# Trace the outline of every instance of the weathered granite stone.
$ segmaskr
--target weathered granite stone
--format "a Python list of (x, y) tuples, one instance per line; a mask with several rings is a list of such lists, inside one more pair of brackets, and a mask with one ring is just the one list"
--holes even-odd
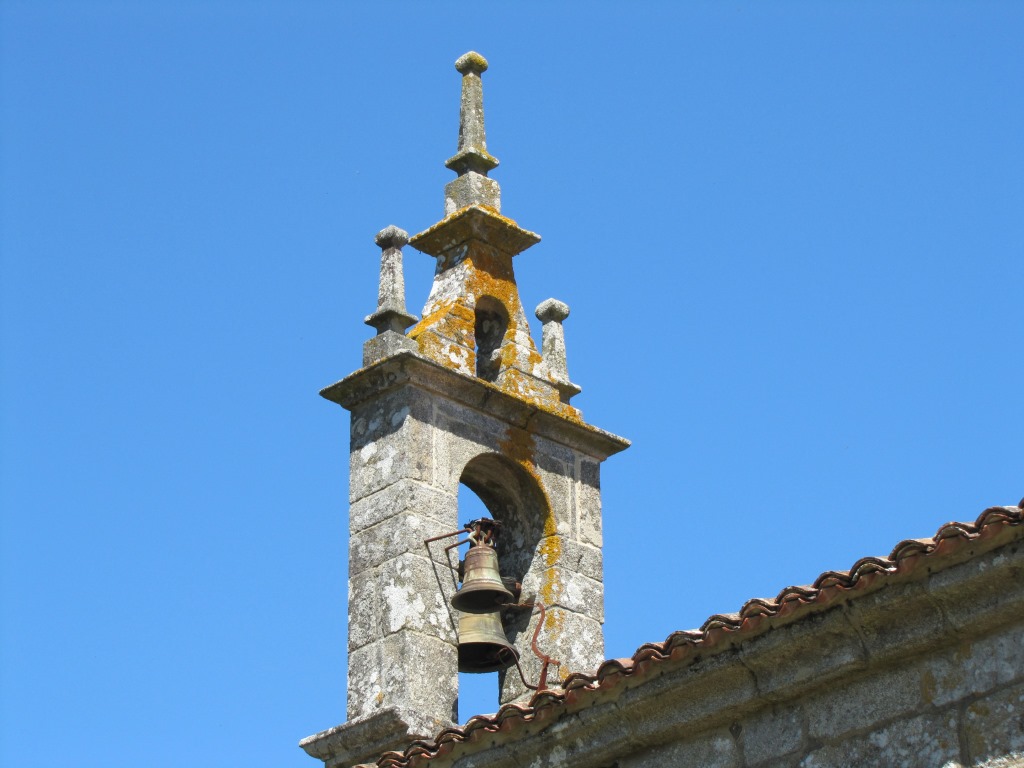
[[(416, 508), (407, 508), (377, 523), (353, 531), (350, 540), (349, 568), (352, 573), (375, 567), (386, 561), (406, 553), (411, 553), (424, 558), (428, 557), (428, 551), (424, 543), (425, 539), (435, 537), (454, 530), (456, 526), (446, 520), (442, 522), (422, 514)], [(431, 553), (439, 562), (444, 563), (443, 546), (431, 548)]]
[(414, 341), (402, 334), (390, 329), (386, 329), (377, 335), (372, 337), (364, 342), (362, 362), (365, 367), (377, 361), (395, 354), (402, 350), (416, 351), (417, 346)]
[[(414, 630), (455, 643), (455, 612), (446, 599), (450, 594), (439, 581), (439, 576), (448, 576), (433, 567), (432, 562), (425, 557), (412, 553), (406, 553), (387, 561), (380, 566), (381, 624), (385, 637), (406, 630)], [(412, 667), (405, 672), (416, 677), (425, 673), (425, 669)]]
[(497, 181), (474, 171), (469, 171), (450, 182), (445, 186), (445, 216), (450, 215), (463, 208), (470, 205), (485, 205), (499, 212), (501, 194), (500, 187)]
[(487, 61), (480, 54), (471, 51), (460, 57), (455, 64), (456, 70), (462, 74), (462, 93), (460, 107), (460, 126), (458, 146), (458, 152), (446, 162), (447, 166), (461, 175), (471, 171), (485, 175), (498, 165), (498, 160), (487, 152), (486, 145), (482, 82), (480, 76), (488, 67)]
[[(404, 428), (416, 428), (409, 422), (429, 423), (432, 416), (433, 406), (429, 394), (413, 387), (401, 386), (410, 382), (404, 381), (384, 389), (377, 397), (367, 397), (351, 408), (353, 416), (350, 443), (350, 450), (361, 450), (371, 443), (378, 443), (384, 438), (395, 433)], [(378, 366), (374, 366), (366, 374), (367, 378), (374, 379)]]
[(962, 715), (963, 731), (970, 764), (1018, 766), (1024, 765), (1024, 685), (1018, 685), (1002, 690), (970, 704)]
[[(589, 579), (599, 582), (603, 580), (603, 554), (601, 549), (569, 537), (562, 537), (559, 545), (560, 553), (558, 561), (566, 569)], [(541, 546), (542, 550), (551, 549), (542, 543)]]
[[(556, 607), (548, 610), (538, 641), (540, 651), (561, 664), (549, 666), (548, 679), (551, 685), (573, 671), (592, 670), (603, 660), (604, 650), (603, 636), (600, 622), (589, 616)], [(530, 650), (530, 645), (536, 625), (540, 620), (538, 611), (517, 615), (506, 621), (506, 629), (509, 638), (522, 653), (520, 663), (530, 683), (536, 685), (540, 676), (542, 664)], [(501, 703), (524, 700), (532, 694), (522, 683), (514, 667), (501, 676)]]
[(841, 692), (833, 688), (806, 698), (802, 704), (808, 723), (808, 734), (813, 739), (830, 740), (893, 718), (913, 715), (922, 705), (922, 693), (916, 669), (895, 668), (844, 684)]
[(348, 620), (349, 624), (348, 643), (349, 653), (383, 637), (380, 618), (380, 574), (375, 568), (351, 574), (348, 581)]
[(1024, 624), (1017, 624), (992, 635), (973, 640), (964, 639), (922, 662), (920, 675), (927, 705), (941, 706), (966, 699), (1015, 681), (1024, 681)]
[[(566, 567), (553, 566), (539, 571), (533, 569), (523, 584), (523, 594), (530, 597), (537, 596), (548, 608), (560, 607), (572, 612), (585, 614), (595, 619), (600, 623), (604, 622), (603, 599), (603, 585), (601, 581), (584, 575), (577, 570)], [(561, 563), (565, 560), (560, 557), (557, 562)]]
[[(413, 401), (420, 397), (413, 389), (407, 389), (353, 412), (350, 461), (350, 501), (357, 501), (401, 480), (416, 480), (430, 484), (432, 478), (432, 452), (424, 449), (429, 447), (433, 438), (432, 428), (412, 415)], [(413, 446), (420, 446), (419, 450), (409, 450)]]
[(408, 241), (408, 233), (391, 224), (376, 235), (375, 242), (382, 250), (377, 310), (366, 319), (366, 323), (376, 328), (379, 333), (389, 328), (398, 333), (416, 322), (417, 318), (408, 314), (405, 305), (405, 291), (401, 249)]
[[(853, 737), (812, 751), (800, 763), (801, 768), (844, 768), (858, 766), (952, 766), (960, 755), (957, 734), (957, 714), (953, 712), (930, 713), (897, 721), (866, 734)], [(865, 702), (861, 698), (851, 698), (851, 709), (860, 708)]]
[[(930, 582), (928, 587), (941, 607), (946, 620), (958, 629), (977, 628), (978, 622), (985, 616), (1024, 615), (1024, 595), (1017, 591), (1004, 589), (986, 579), (983, 571), (987, 568), (998, 568), (1007, 572), (1011, 578), (1024, 582), (1024, 546), (1012, 546), (1000, 551), (999, 560), (989, 565), (982, 565), (983, 560), (973, 559), (945, 571)], [(980, 582), (986, 586), (981, 592), (972, 586), (972, 582)], [(970, 600), (965, 600), (960, 596), (965, 592), (970, 592), (974, 597)]]
[(407, 478), (398, 481), (379, 491), (356, 500), (350, 506), (350, 527), (353, 532), (359, 531), (384, 521), (403, 512), (412, 512), (440, 523), (453, 531), (457, 526), (457, 507), (458, 501), (456, 495), (417, 480)]
[(578, 480), (575, 487), (576, 505), (576, 534), (582, 542), (599, 548), (603, 546), (602, 513), (600, 479), (600, 467), (598, 462), (580, 456), (576, 473)]
[(349, 579), (349, 650), (357, 648), (404, 629), (413, 629), (455, 644), (455, 612), (449, 604), (455, 590), (450, 569), (439, 562), (431, 561), (411, 551), (389, 559), (378, 565), (353, 572)]
[(394, 701), (408, 702), (408, 710), (418, 713), (424, 721), (450, 724), (454, 720), (457, 692), (457, 651), (452, 643), (412, 630), (393, 633), (349, 653), (348, 719), (368, 717), (381, 710), (395, 707)]
[(925, 588), (919, 581), (886, 587), (851, 604), (848, 609), (850, 620), (859, 628), (859, 635), (868, 653), (874, 655), (882, 655), (895, 651), (908, 651), (923, 644), (931, 644), (936, 636), (941, 635), (945, 626), (943, 614), (934, 601), (928, 599)]
[(630, 687), (618, 697), (617, 704), (623, 716), (634, 722), (634, 727), (642, 728), (638, 721), (652, 719), (670, 732), (692, 734), (705, 728), (731, 723), (742, 710), (738, 708), (744, 704), (748, 706), (758, 693), (754, 676), (740, 661), (736, 652), (726, 652), (700, 659), (679, 674), (657, 677), (648, 681), (641, 687)]
[(378, 232), (375, 241), (382, 249), (377, 310), (365, 319), (366, 324), (376, 328), (378, 335), (363, 344), (363, 366), (369, 365), (402, 349), (415, 350), (417, 345), (403, 334), (405, 329), (417, 322), (418, 318), (408, 313), (405, 306), (405, 292), (401, 249), (408, 241), (408, 234), (404, 231), (392, 225)]
[(779, 628), (745, 642), (740, 651), (745, 664), (756, 676), (759, 692), (769, 701), (795, 687), (810, 687), (866, 666), (866, 653), (855, 631), (839, 608), (809, 617), (801, 623)]
[(542, 321), (542, 357), (549, 373), (559, 390), (563, 402), (568, 403), (571, 398), (582, 391), (580, 387), (570, 381), (568, 374), (563, 322), (569, 315), (569, 306), (555, 299), (547, 299), (537, 307), (535, 313), (538, 319)]
[(424, 718), (421, 712), (395, 707), (381, 710), (367, 717), (354, 719), (304, 739), (299, 744), (309, 755), (324, 761), (326, 768), (343, 768), (375, 762), (377, 757), (383, 752), (400, 748), (408, 741), (418, 738), (426, 738), (435, 733), (441, 724)]
[(806, 738), (806, 733), (803, 715), (798, 709), (782, 707), (770, 707), (757, 712), (742, 721), (740, 732), (745, 764), (754, 767), (787, 755), (799, 754)]
[(627, 756), (619, 762), (620, 768), (661, 768), (665, 766), (699, 766), (703, 768), (740, 768), (743, 764), (741, 755), (734, 739), (726, 729), (706, 733), (687, 741), (675, 742)]

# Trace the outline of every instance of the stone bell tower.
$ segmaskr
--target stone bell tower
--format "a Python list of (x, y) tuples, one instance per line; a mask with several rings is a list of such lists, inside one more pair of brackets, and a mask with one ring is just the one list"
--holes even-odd
[[(568, 377), (562, 323), (570, 313), (567, 305), (549, 298), (535, 312), (543, 324), (541, 353), (533, 342), (515, 282), (513, 260), (541, 238), (500, 213), (500, 185), (488, 175), (499, 163), (486, 149), (481, 74), (488, 68), (485, 58), (471, 51), (455, 62), (463, 82), (458, 152), (445, 164), (458, 175), (445, 188), (444, 219), (411, 238), (393, 225), (376, 235), (382, 254), (377, 310), (365, 320), (378, 332), (363, 345), (363, 367), (320, 393), (351, 412), (348, 682), (348, 722), (303, 740), (303, 749), (334, 767), (370, 760), (415, 738), (429, 738), (458, 719), (458, 616), (450, 602), (456, 587), (443, 542), (427, 545), (425, 540), (458, 530), (468, 521), (457, 507), (460, 482), (476, 493), (501, 527), (497, 545), (501, 575), (520, 583), (523, 604), (543, 603), (547, 610), (535, 642), (560, 665), (551, 667), (548, 680), (592, 669), (604, 659), (600, 465), (605, 458), (628, 447), (628, 441), (587, 424), (569, 400), (581, 391)], [(406, 311), (401, 250), (408, 243), (437, 262), (432, 288), (419, 320)], [(538, 683), (542, 661), (530, 650), (540, 613), (524, 609), (504, 614), (503, 632), (518, 652), (527, 682)], [(500, 702), (526, 700), (530, 694), (514, 665), (501, 674)]]

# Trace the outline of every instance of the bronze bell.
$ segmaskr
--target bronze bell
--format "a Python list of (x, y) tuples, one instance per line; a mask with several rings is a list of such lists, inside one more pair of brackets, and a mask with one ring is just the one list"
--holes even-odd
[(473, 545), (467, 551), (463, 567), (462, 585), (451, 601), (452, 606), (459, 611), (467, 613), (483, 613), (496, 611), (500, 605), (513, 602), (513, 596), (504, 585), (499, 572), (497, 554), (492, 547), (485, 545)]
[(512, 666), (520, 655), (508, 642), (503, 630), (499, 611), (495, 611), (488, 613), (459, 613), (458, 648), (458, 668), (461, 673), (483, 673), (497, 671)]

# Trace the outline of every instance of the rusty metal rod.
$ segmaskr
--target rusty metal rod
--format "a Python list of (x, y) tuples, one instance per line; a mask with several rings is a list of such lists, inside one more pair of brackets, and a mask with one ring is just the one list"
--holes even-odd
[[(430, 544), (437, 541), (454, 536), (457, 536), (470, 530), (466, 527), (455, 531), (437, 536), (428, 538), (424, 540), (424, 545), (428, 553), (428, 559), (433, 563), (433, 556), (430, 548)], [(456, 576), (456, 570), (452, 565), (450, 555), (450, 549), (468, 541), (468, 539), (445, 548), (445, 557), (447, 566), (453, 581), (453, 588), (458, 590), (458, 582)]]
[(518, 609), (529, 609), (538, 608), (540, 612), (539, 618), (531, 640), (531, 649), (538, 659), (542, 662), (542, 666), (538, 686), (533, 686), (527, 682), (517, 658), (516, 663), (523, 683), (528, 689), (538, 691), (547, 690), (547, 676), (550, 665), (560, 666), (561, 662), (542, 652), (537, 645), (537, 640), (544, 623), (546, 612), (544, 604), (538, 601), (530, 603), (504, 604), (501, 608)]
[(439, 540), (453, 536), (457, 536), (464, 532), (468, 532), (470, 529), (466, 526), (455, 531), (437, 536), (425, 539), (423, 544), (428, 545), (428, 551), (429, 549), (429, 544)]

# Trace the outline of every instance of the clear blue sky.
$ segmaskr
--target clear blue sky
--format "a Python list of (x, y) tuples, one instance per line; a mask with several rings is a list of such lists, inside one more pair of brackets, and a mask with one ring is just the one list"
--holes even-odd
[[(4, 766), (314, 766), (296, 740), (344, 719), (348, 416), (316, 391), (357, 368), (377, 290), (375, 232), (391, 222), (415, 233), (439, 219), (458, 126), (456, 56), (474, 48), (491, 60), (485, 83), (489, 148), (499, 159), (505, 212), (545, 239), (516, 260), (525, 305), (555, 296), (573, 307), (566, 326), (570, 374), (585, 390), (575, 401), (591, 422), (635, 441), (604, 466), (608, 656), (627, 656), (639, 645), (868, 555), (1023, 496), (1024, 266), (1024, 3), (534, 4), (499, 13), (489, 4), (6, 2), (0, 6), (2, 334), (2, 585), (0, 761)], [(430, 258), (407, 251), (408, 305), (418, 313), (429, 287)]]

